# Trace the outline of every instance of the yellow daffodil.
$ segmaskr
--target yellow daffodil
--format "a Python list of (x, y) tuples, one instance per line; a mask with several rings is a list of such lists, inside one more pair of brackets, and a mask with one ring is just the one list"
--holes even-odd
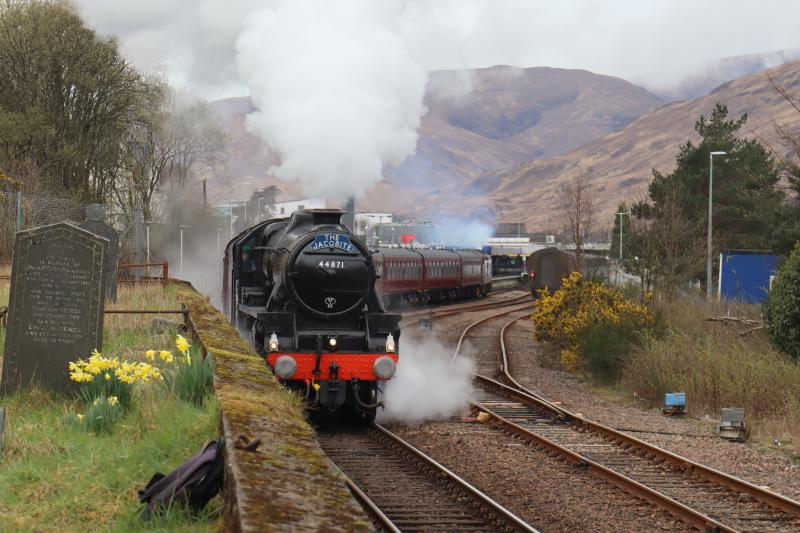
[(111, 379), (111, 376), (107, 371), (104, 376), (107, 381)]
[(115, 406), (119, 404), (118, 397), (116, 396), (112, 396), (108, 398), (108, 402), (111, 406)]
[(315, 383), (311, 386), (313, 387), (315, 391), (319, 391), (320, 387), (321, 386), (317, 383)]
[(188, 340), (182, 335), (178, 334), (176, 337), (175, 344), (176, 348), (181, 352), (184, 353), (188, 351), (190, 347)]
[(156, 351), (154, 350), (147, 350), (145, 353), (146, 358), (151, 359), (149, 360), (154, 360), (156, 353)]
[(79, 422), (81, 422), (83, 421), (85, 416), (82, 414), (77, 414), (77, 419), (78, 417)]
[(164, 361), (168, 363), (172, 363), (174, 359), (172, 352), (163, 350), (159, 352), (159, 357)]

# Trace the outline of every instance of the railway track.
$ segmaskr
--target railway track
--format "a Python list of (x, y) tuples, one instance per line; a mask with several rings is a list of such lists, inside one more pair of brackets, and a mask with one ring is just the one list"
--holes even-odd
[[(666, 510), (700, 530), (718, 532), (753, 531), (800, 531), (800, 503), (737, 478), (691, 461), (618, 431), (580, 417), (552, 403), (521, 385), (510, 372), (505, 342), (505, 333), (511, 324), (529, 315), (525, 313), (506, 321), (487, 345), (488, 337), (473, 341), (484, 354), (498, 354), (498, 358), (476, 361), (475, 393), (471, 403), (474, 411), (483, 411), (490, 415), (492, 425), (531, 444), (545, 449), (549, 454), (571, 461), (577, 466), (592, 470), (615, 485)], [(472, 323), (463, 331), (452, 358), (458, 357), (466, 340), (478, 327), (490, 325), (502, 317), (523, 309), (515, 308), (495, 313)]]
[(348, 486), (379, 527), (388, 532), (413, 531), (535, 532), (536, 530), (462, 479), (380, 425), (376, 424), (368, 428), (352, 432), (318, 433), (318, 439), (327, 456), (337, 465), (348, 478)]
[[(467, 312), (481, 311), (504, 307), (515, 304), (525, 302), (532, 304), (532, 299), (530, 293), (526, 291), (521, 295), (491, 302), (470, 302), (448, 305), (430, 309), (422, 309), (403, 313), (403, 317), (401, 325), (406, 326), (417, 323), (424, 319), (431, 320), (437, 318), (441, 318)], [(523, 289), (512, 289), (514, 290), (502, 292), (511, 292)]]

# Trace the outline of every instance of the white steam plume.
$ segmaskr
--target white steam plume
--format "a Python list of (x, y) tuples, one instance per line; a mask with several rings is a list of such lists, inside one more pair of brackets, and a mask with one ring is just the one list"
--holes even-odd
[(446, 217), (436, 221), (435, 239), (437, 244), (449, 247), (468, 248), (481, 248), (493, 234), (493, 230), (492, 226), (482, 221), (455, 217)]
[[(277, 174), (302, 181), (308, 194), (340, 197), (362, 194), (380, 179), (385, 164), (398, 163), (414, 151), (428, 72), (443, 69), (467, 69), (499, 65), (581, 68), (622, 77), (656, 91), (679, 87), (686, 76), (702, 74), (722, 57), (798, 47), (795, 0), (773, 0), (757, 7), (747, 0), (711, 0), (691, 4), (691, 16), (687, 16), (688, 3), (671, 0), (621, 0), (605, 5), (595, 0), (567, 2), (534, 2), (527, 0), (233, 0), (145, 0), (134, 2), (103, 0), (74, 0), (88, 23), (102, 32), (118, 35), (124, 51), (140, 69), (164, 71), (174, 84), (201, 91), (205, 97), (249, 93), (258, 109), (247, 125), (284, 157)], [(433, 94), (463, 96), (468, 79), (447, 87), (433, 86)]]
[(462, 355), (452, 365), (450, 361), (452, 353), (450, 349), (432, 340), (414, 340), (401, 343), (399, 360), (396, 376), (385, 384), (383, 400), (386, 407), (384, 411), (379, 411), (378, 420), (385, 422), (395, 421), (413, 423), (444, 419), (465, 409), (471, 390), (473, 365), (472, 360)]
[(250, 89), (253, 102), (258, 110), (248, 117), (247, 126), (281, 154), (281, 164), (272, 171), (281, 178), (300, 180), (307, 193), (341, 200), (352, 195), (361, 195), (381, 179), (384, 163), (399, 163), (415, 150), (418, 128), (424, 108), (422, 101), (427, 80), (427, 73), (410, 55), (403, 39), (395, 27), (397, 12), (371, 0), (345, 0), (334, 2), (315, 2), (311, 0), (292, 0), (254, 12), (236, 44), (239, 73)]

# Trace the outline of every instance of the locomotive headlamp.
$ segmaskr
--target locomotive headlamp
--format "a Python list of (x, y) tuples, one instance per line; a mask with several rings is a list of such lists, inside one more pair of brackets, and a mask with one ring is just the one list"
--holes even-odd
[(392, 358), (387, 356), (381, 356), (376, 359), (373, 364), (374, 372), (378, 379), (386, 380), (391, 378), (395, 374), (396, 368), (396, 364)]
[(387, 337), (386, 341), (386, 345), (385, 347), (387, 352), (392, 353), (394, 353), (396, 349), (395, 341), (392, 334), (390, 333)]
[(275, 363), (274, 368), (275, 374), (282, 379), (289, 379), (297, 372), (297, 361), (292, 357), (287, 355), (283, 355), (278, 357)]
[(328, 343), (330, 347), (331, 348), (335, 348), (337, 345), (337, 341), (336, 337), (332, 336), (328, 338)]
[(270, 337), (268, 345), (269, 349), (269, 351), (273, 352), (278, 351), (279, 347), (280, 347), (278, 339), (276, 333), (273, 332)]

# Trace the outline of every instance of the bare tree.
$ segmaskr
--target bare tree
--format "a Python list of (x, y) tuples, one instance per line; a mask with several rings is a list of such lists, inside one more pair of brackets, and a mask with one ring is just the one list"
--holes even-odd
[(702, 268), (705, 258), (705, 241), (695, 221), (686, 212), (676, 190), (665, 190), (661, 201), (651, 204), (643, 194), (632, 205), (632, 213), (628, 238), (630, 252), (624, 259), (625, 270), (640, 276), (642, 291), (648, 291), (655, 287), (658, 298), (665, 302), (672, 301), (679, 288)]
[(170, 192), (174, 194), (182, 191), (190, 175), (195, 172), (217, 173), (225, 161), (225, 149), (226, 139), (217, 120), (213, 116), (212, 112), (205, 102), (186, 105), (176, 104), (165, 125), (166, 137), (165, 141), (169, 144), (172, 155), (165, 171), (165, 177), (169, 182)]
[(574, 176), (564, 187), (565, 208), (564, 217), (566, 228), (566, 235), (575, 248), (575, 265), (576, 271), (580, 272), (582, 264), (582, 254), (585, 243), (592, 230), (592, 226), (596, 207), (594, 201), (592, 188), (589, 182), (589, 176), (588, 171)]
[(701, 269), (705, 259), (705, 238), (697, 235), (702, 235), (697, 223), (687, 213), (676, 190), (670, 190), (665, 192), (661, 202), (653, 207), (651, 233), (652, 244), (656, 253), (654, 269), (656, 286), (659, 288), (660, 296), (667, 301), (672, 301), (679, 286)]
[(225, 160), (225, 138), (218, 124), (212, 118), (211, 113), (206, 104), (176, 105), (174, 97), (167, 87), (162, 87), (159, 96), (160, 102), (150, 108), (144, 109), (131, 128), (128, 141), (127, 156), (123, 164), (127, 171), (117, 180), (114, 192), (116, 202), (126, 212), (132, 212), (135, 207), (142, 208), (146, 220), (152, 219), (153, 200), (157, 190), (165, 190), (174, 197), (182, 192), (190, 176), (197, 172), (212, 173), (219, 171)]
[[(788, 180), (797, 193), (800, 194), (800, 130), (791, 127), (785, 124), (775, 123), (775, 129), (780, 141), (789, 153), (789, 157), (784, 159), (781, 165), (787, 176)], [(768, 77), (772, 86), (779, 94), (796, 112), (800, 113), (800, 95), (796, 95), (791, 93), (784, 87), (779, 84), (771, 77)]]

